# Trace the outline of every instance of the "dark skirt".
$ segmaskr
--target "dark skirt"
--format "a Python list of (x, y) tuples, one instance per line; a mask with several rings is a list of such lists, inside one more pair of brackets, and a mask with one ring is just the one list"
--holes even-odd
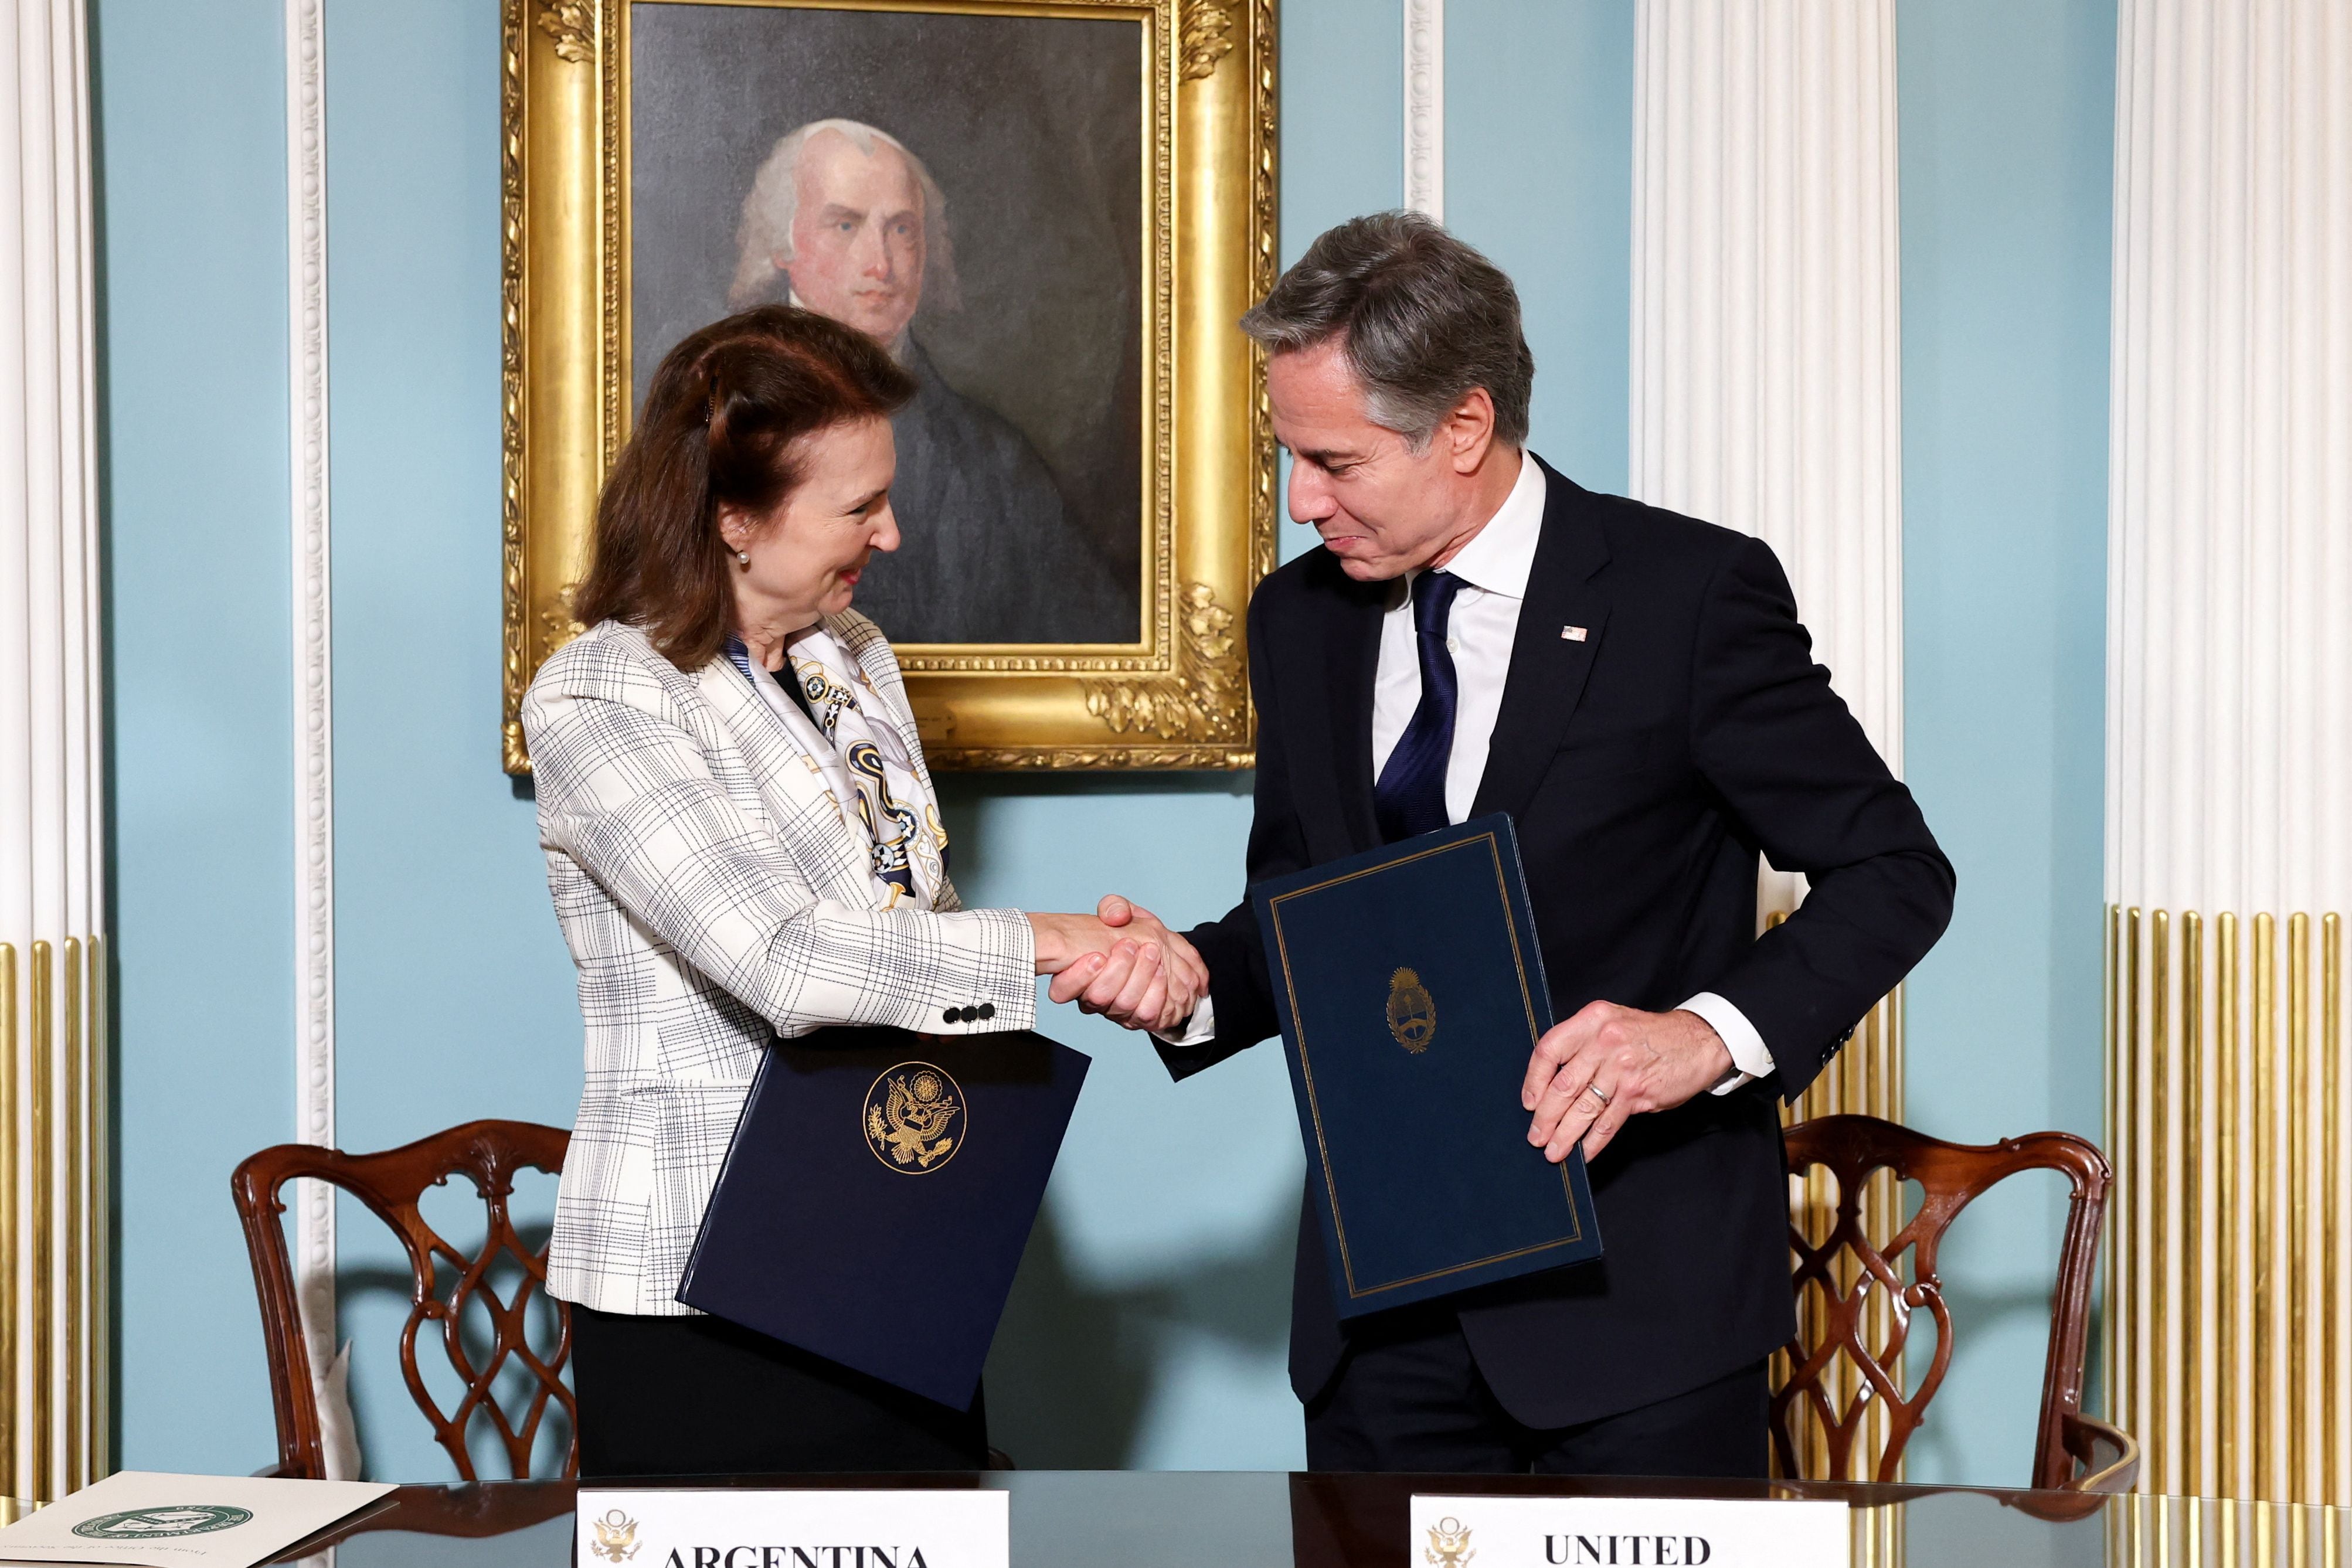
[(988, 1454), (983, 1403), (977, 1394), (970, 1412), (954, 1410), (734, 1323), (709, 1316), (677, 1317), (615, 1314), (571, 1306), (573, 1385), (577, 1400), (580, 1472), (582, 1479), (822, 1472), (953, 1470), (984, 1469)]

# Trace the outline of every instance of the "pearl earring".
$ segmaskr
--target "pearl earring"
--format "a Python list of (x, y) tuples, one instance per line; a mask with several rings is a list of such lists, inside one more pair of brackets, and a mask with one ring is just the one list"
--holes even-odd
[(748, 552), (739, 549), (735, 553), (740, 566), (747, 570), (751, 562)]

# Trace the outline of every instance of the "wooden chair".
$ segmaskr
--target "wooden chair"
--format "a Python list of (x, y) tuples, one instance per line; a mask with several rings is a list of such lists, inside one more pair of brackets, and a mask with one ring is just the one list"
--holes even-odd
[[(561, 1377), (571, 1349), (571, 1325), (566, 1303), (544, 1295), (545, 1253), (524, 1245), (508, 1210), (515, 1174), (525, 1167), (560, 1174), (570, 1137), (562, 1129), (528, 1123), (486, 1120), (462, 1124), (393, 1150), (359, 1155), (310, 1145), (280, 1145), (256, 1153), (236, 1167), (231, 1184), (254, 1271), (263, 1323), (281, 1457), (270, 1474), (299, 1479), (324, 1479), (320, 1416), (282, 1223), (281, 1186), (299, 1177), (325, 1181), (356, 1197), (393, 1229), (406, 1251), (413, 1277), (412, 1306), (400, 1338), (401, 1363), (409, 1391), (466, 1482), (478, 1479), (466, 1439), (477, 1418), (487, 1419), (503, 1444), (513, 1476), (527, 1477), (533, 1447), (551, 1401), (576, 1418), (573, 1396)], [(479, 1256), (468, 1258), (436, 1232), (419, 1211), (423, 1192), (462, 1172), (487, 1206), (488, 1227)], [(464, 1389), (454, 1409), (445, 1414), (419, 1372), (416, 1342), (428, 1324), (436, 1325), (445, 1353)], [(525, 1327), (535, 1293), (553, 1310), (559, 1331), (552, 1354), (542, 1357), (529, 1343)], [(523, 1367), (533, 1379), (519, 1424), (499, 1404), (493, 1385), (510, 1366)], [(469, 1306), (487, 1320), (493, 1337), (478, 1365), (459, 1332)], [(502, 1300), (488, 1277), (502, 1257), (520, 1266), (520, 1282)], [(577, 1435), (564, 1455), (562, 1475), (576, 1475)], [(456, 1272), (445, 1291), (437, 1278), (446, 1269)]]
[[(2095, 1145), (2071, 1134), (2042, 1131), (1985, 1146), (1950, 1144), (1874, 1117), (1839, 1113), (1790, 1125), (1786, 1133), (1790, 1170), (1799, 1176), (1816, 1166), (1833, 1173), (1838, 1192), (1833, 1223), (1817, 1245), (1792, 1218), (1793, 1281), (1801, 1300), (1809, 1283), (1820, 1291), (1820, 1309), (1800, 1312), (1810, 1323), (1785, 1353), (1790, 1375), (1771, 1400), (1771, 1443), (1783, 1475), (1800, 1474), (1795, 1416), (1801, 1402), (1827, 1445), (1831, 1478), (1846, 1478), (1873, 1407), (1885, 1411), (1885, 1440), (1870, 1479), (1894, 1481), (1908, 1441), (1945, 1377), (1952, 1353), (1952, 1325), (1937, 1269), (1937, 1250), (1948, 1226), (1969, 1203), (2000, 1181), (2022, 1170), (2053, 1168), (2066, 1175), (2073, 1187), (2059, 1264), (2031, 1485), (2098, 1494), (2128, 1490), (2137, 1474), (2139, 1448), (2127, 1433), (2082, 1414), (2081, 1402), (2094, 1269), (2111, 1167)], [(1863, 1217), (1865, 1185), (1881, 1169), (1924, 1190), (1920, 1207), (1882, 1248), (1866, 1234)], [(1936, 1325), (1935, 1353), (1915, 1395), (1906, 1398), (1892, 1370), (1907, 1339), (1913, 1312), (1925, 1307)], [(1842, 1355), (1860, 1377), (1843, 1410), (1830, 1385)], [(1885, 1338), (1874, 1350), (1865, 1331), (1874, 1316)], [(1913, 1280), (1905, 1281), (1898, 1263), (1911, 1250)]]

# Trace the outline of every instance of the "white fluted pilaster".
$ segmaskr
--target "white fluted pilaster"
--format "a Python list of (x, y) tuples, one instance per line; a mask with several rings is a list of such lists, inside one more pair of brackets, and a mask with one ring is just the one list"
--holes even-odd
[[(1798, 0), (1761, 6), (1738, 0), (1643, 0), (1637, 14), (1630, 473), (1639, 498), (1761, 536), (1781, 558), (1821, 661), (1891, 766), (1902, 769), (1901, 504), (1896, 155), (1892, 0)], [(1768, 872), (1762, 894), (1767, 912), (1786, 912), (1800, 894), (1797, 878)]]
[[(1784, 563), (1819, 660), (1891, 766), (1902, 770), (1901, 491), (1894, 0), (1640, 0), (1636, 16), (1630, 475), (1636, 497), (1762, 537)], [(1902, 1116), (1900, 991), (1876, 1007), (1794, 1112), (1801, 1117), (1845, 1111)], [(1768, 868), (1759, 876), (1759, 915), (1777, 920), (1801, 897), (1801, 879)], [(1827, 1450), (1816, 1431), (1798, 1433), (1806, 1474), (1826, 1474)], [(1891, 1234), (1892, 1190), (1870, 1194), (1865, 1218)], [(1850, 1374), (1829, 1392), (1843, 1406), (1867, 1392)], [(1824, 1207), (1832, 1196), (1818, 1176), (1799, 1207)], [(1874, 1456), (1885, 1430), (1874, 1424), (1861, 1449)], [(1884, 1333), (1887, 1302), (1873, 1304)]]
[(2119, 20), (2111, 430), (2107, 874), (2111, 962), (2111, 1142), (2121, 1169), (2111, 1312), (2117, 1416), (2147, 1443), (2151, 1490), (2352, 1504), (2352, 1260), (2341, 1229), (2352, 1211), (2351, 1103), (2342, 1019), (2343, 917), (2352, 913), (2352, 12), (2338, 0), (2123, 0)]
[(85, 22), (79, 0), (0, 0), (0, 1494), (53, 1499), (103, 1472), (106, 1419), (103, 1147), (106, 1021), (100, 545), (95, 498), (91, 228)]
[(1632, 488), (1639, 498), (1762, 536), (1782, 559), (1820, 658), (1891, 766), (1902, 767), (1901, 501), (1896, 158), (1893, 0), (1642, 0), (1637, 15), (1631, 451)]

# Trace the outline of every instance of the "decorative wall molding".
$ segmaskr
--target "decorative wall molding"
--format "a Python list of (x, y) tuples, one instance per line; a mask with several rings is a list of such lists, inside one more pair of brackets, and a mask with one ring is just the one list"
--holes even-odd
[[(331, 1146), (335, 1138), (334, 931), (331, 579), (327, 340), (323, 0), (285, 0), (289, 332), (290, 486), (293, 656), (295, 1082), (296, 1141)], [(296, 1186), (293, 1259), (314, 1375), (322, 1379), (336, 1353), (336, 1245), (333, 1188), (307, 1180)]]
[(2352, 1149), (2347, 1146), (2343, 915), (2147, 909), (2138, 905), (2107, 910), (2109, 1150), (2117, 1168), (2109, 1281), (2116, 1413), (2144, 1444), (2143, 1490), (2293, 1501), (2341, 1500), (2352, 1400), (2343, 1371), (2352, 1262), (2330, 1244), (2352, 1212)]
[(2242, 1503), (2228, 1500), (2127, 1495), (2108, 1500), (2102, 1508), (2106, 1531), (2105, 1563), (2134, 1568), (2341, 1568), (2344, 1559), (2342, 1532), (2337, 1521), (2287, 1505)]
[[(1891, 767), (1903, 769), (1900, 353), (1894, 0), (1639, 0), (1635, 24), (1630, 475), (1636, 497), (1764, 538), (1785, 567), (1818, 658)], [(1899, 1120), (1903, 1112), (1901, 992), (1877, 1006), (1791, 1113), (1801, 1117), (1850, 1110)], [(1802, 879), (1766, 867), (1759, 878), (1759, 917), (1769, 925), (1801, 901)], [(1891, 1186), (1866, 1197), (1864, 1222), (1891, 1234), (1895, 1196)], [(1857, 1367), (1843, 1367), (1829, 1391), (1842, 1406), (1867, 1396)], [(1821, 1175), (1794, 1199), (1800, 1208), (1825, 1209), (1833, 1197)], [(1856, 1451), (1878, 1451), (1884, 1406), (1874, 1405), (1872, 1437)], [(1819, 1467), (1827, 1460), (1817, 1433), (1799, 1433)], [(1881, 1296), (1870, 1307), (1883, 1327), (1891, 1305)]]
[(1403, 0), (1404, 48), (1403, 53), (1403, 206), (1444, 223), (1444, 0)]
[(2125, 0), (2119, 9), (2112, 340), (2107, 724), (2110, 1151), (2120, 1173), (2110, 1263), (2110, 1373), (2116, 1417), (2147, 1446), (2142, 1484), (2153, 1491), (2352, 1504), (2352, 1254), (2340, 1242), (2352, 1203), (2340, 917), (2352, 911), (2352, 16), (2339, 0)]
[(1229, 5), (1229, 0), (1183, 0), (1179, 17), (1179, 76), (1184, 81), (1207, 78), (1235, 47), (1234, 31), (1238, 18)]
[(91, 204), (87, 39), (79, 0), (0, 0), (0, 1495), (53, 1500), (110, 1469), (107, 1192), (107, 1080), (101, 557), (96, 502)]
[[(1706, 0), (1640, 0), (1636, 26), (1630, 471), (1639, 498), (1760, 536), (1779, 553), (1821, 663), (1897, 774), (1903, 768), (1900, 349), (1893, 0), (1820, 0), (1769, 7)], [(1763, 913), (1786, 912), (1799, 898), (1798, 878), (1767, 874)]]
[(1638, 498), (1761, 536), (1780, 556), (1821, 661), (1877, 747), (1899, 773), (1903, 763), (1900, 344), (1893, 0), (1813, 0), (1765, 6), (1727, 0), (1640, 0), (1636, 24), (1630, 475)]

